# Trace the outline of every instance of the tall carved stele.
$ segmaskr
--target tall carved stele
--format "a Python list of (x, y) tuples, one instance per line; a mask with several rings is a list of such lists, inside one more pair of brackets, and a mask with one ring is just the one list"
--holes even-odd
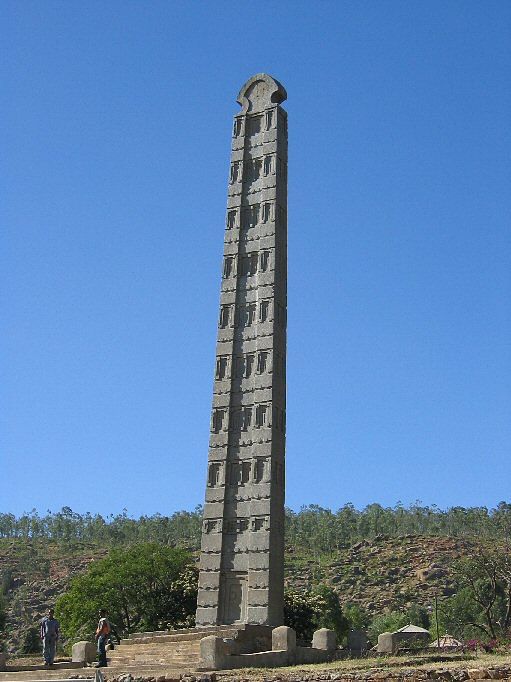
[(201, 553), (198, 601), (196, 624), (200, 626), (246, 623), (277, 626), (283, 623), (284, 550), (284, 482), (286, 379), (287, 243), (287, 114), (279, 105), (288, 97), (281, 84), (269, 75), (257, 74), (242, 87), (237, 100), (243, 109), (234, 118), (216, 354), (216, 362)]

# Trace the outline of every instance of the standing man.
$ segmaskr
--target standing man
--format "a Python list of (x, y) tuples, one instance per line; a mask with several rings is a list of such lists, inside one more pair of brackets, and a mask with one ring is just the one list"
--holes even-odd
[(52, 665), (54, 662), (56, 651), (56, 647), (59, 635), (59, 622), (54, 617), (54, 610), (49, 608), (48, 615), (43, 618), (40, 625), (40, 634), (43, 645), (43, 655), (46, 667)]
[(107, 618), (107, 612), (104, 608), (99, 611), (99, 620), (95, 635), (97, 641), (98, 661), (97, 667), (107, 667), (106, 645), (110, 634), (111, 628), (110, 624)]

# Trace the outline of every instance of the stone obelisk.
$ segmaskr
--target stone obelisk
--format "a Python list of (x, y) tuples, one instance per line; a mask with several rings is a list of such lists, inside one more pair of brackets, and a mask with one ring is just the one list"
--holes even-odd
[(196, 623), (198, 627), (244, 623), (278, 626), (283, 622), (284, 554), (284, 479), (286, 384), (287, 242), (287, 113), (279, 105), (288, 97), (281, 84), (269, 75), (259, 73), (245, 83), (236, 99), (243, 109), (234, 118), (216, 354), (216, 362), (201, 553), (198, 601)]

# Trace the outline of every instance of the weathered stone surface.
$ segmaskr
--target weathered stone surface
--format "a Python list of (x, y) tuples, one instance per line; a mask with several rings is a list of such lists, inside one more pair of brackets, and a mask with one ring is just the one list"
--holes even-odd
[(391, 632), (385, 632), (378, 635), (377, 649), (378, 653), (387, 654), (394, 653), (395, 649), (395, 643)]
[(287, 113), (278, 105), (286, 99), (286, 92), (279, 82), (265, 74), (258, 74), (245, 83), (237, 97), (243, 111), (235, 116), (229, 179), (215, 373), (199, 578), (199, 599), (195, 622), (201, 627), (237, 623), (279, 626), (283, 621), (284, 552), (284, 473), (286, 386), (287, 234)]
[(204, 667), (216, 670), (228, 668), (227, 659), (230, 653), (227, 645), (222, 638), (213, 635), (202, 638), (200, 642), (200, 648), (201, 662)]
[(296, 634), (294, 630), (287, 626), (282, 626), (275, 628), (272, 632), (272, 651), (282, 650), (294, 652), (296, 648)]
[(337, 647), (336, 635), (334, 631), (325, 628), (321, 628), (313, 633), (312, 648), (328, 651), (334, 651)]
[(348, 635), (348, 650), (355, 652), (363, 652), (367, 650), (368, 646), (368, 639), (366, 631), (359, 629), (350, 629)]
[(93, 643), (86, 641), (82, 641), (75, 643), (72, 647), (72, 661), (75, 662), (87, 663), (91, 663), (95, 661), (97, 657), (97, 652), (96, 647)]

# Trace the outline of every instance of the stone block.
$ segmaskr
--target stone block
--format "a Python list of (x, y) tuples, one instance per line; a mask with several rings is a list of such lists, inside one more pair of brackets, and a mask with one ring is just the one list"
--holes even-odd
[(6, 654), (1, 652), (0, 653), (0, 670), (1, 670), (5, 669), (6, 665)]
[(250, 568), (255, 571), (268, 570), (268, 566), (270, 562), (269, 554), (266, 550), (265, 552), (254, 552), (250, 557)]
[(348, 650), (356, 652), (362, 652), (367, 650), (368, 646), (368, 641), (367, 634), (364, 630), (356, 629), (350, 629), (348, 636)]
[(208, 590), (198, 589), (197, 607), (207, 608), (210, 607), (215, 608), (218, 602), (218, 590)]
[(296, 648), (296, 634), (294, 630), (287, 626), (280, 626), (272, 630), (272, 650), (277, 651), (282, 650), (290, 652), (295, 652)]
[(333, 651), (337, 648), (336, 633), (332, 630), (322, 628), (314, 632), (313, 636), (312, 645), (313, 648), (328, 651)]
[(377, 649), (378, 653), (386, 654), (390, 654), (394, 653), (395, 649), (396, 643), (391, 632), (383, 632), (378, 637)]
[(76, 662), (85, 664), (94, 662), (97, 657), (97, 650), (95, 644), (87, 641), (79, 641), (72, 646), (72, 662)]
[(214, 572), (202, 571), (199, 576), (199, 589), (218, 589), (220, 582), (220, 577), (218, 573)]
[(267, 607), (269, 602), (268, 589), (256, 589), (252, 588), (249, 593), (249, 605), (253, 607)]
[(268, 607), (258, 607), (247, 605), (247, 623), (254, 624), (269, 624), (269, 611)]
[(200, 641), (200, 648), (201, 664), (206, 668), (217, 670), (228, 668), (228, 659), (230, 652), (227, 644), (223, 639), (214, 635), (203, 637)]
[(202, 625), (212, 625), (210, 626), (216, 625), (218, 612), (218, 608), (198, 607), (197, 612), (198, 616), (200, 615), (201, 620), (200, 621)]

